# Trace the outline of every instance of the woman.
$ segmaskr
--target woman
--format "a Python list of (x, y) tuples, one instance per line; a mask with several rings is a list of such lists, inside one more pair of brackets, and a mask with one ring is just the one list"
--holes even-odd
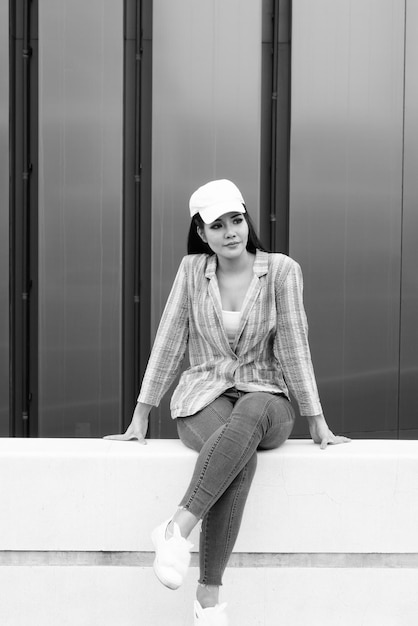
[(202, 520), (200, 539), (200, 575), (195, 605), (195, 625), (227, 626), (226, 604), (219, 604), (219, 591), (223, 573), (237, 537), (245, 504), (256, 467), (258, 449), (269, 449), (279, 447), (291, 434), (295, 417), (289, 398), (289, 390), (297, 400), (301, 414), (306, 416), (313, 441), (323, 448), (330, 444), (347, 442), (348, 438), (335, 436), (329, 429), (322, 412), (309, 351), (306, 320), (302, 298), (302, 274), (297, 263), (285, 255), (267, 253), (258, 240), (239, 189), (230, 180), (216, 180), (203, 185), (190, 197), (191, 224), (188, 243), (188, 255), (182, 260), (162, 317), (131, 423), (123, 435), (109, 436), (122, 440), (137, 439), (144, 443), (151, 407), (157, 406), (179, 370), (187, 345), (189, 349), (190, 366), (182, 375), (171, 399), (171, 414), (176, 420), (180, 439), (199, 454), (189, 487), (173, 516), (154, 530), (152, 537), (156, 552), (154, 570), (161, 582), (173, 590), (183, 582), (190, 560), (191, 545), (187, 539), (194, 527)]

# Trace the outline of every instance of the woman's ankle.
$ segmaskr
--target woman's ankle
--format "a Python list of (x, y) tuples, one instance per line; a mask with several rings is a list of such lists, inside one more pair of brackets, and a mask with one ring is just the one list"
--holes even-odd
[(174, 524), (177, 524), (179, 528), (181, 536), (187, 539), (191, 532), (197, 524), (199, 520), (191, 513), (185, 509), (178, 509), (170, 522), (167, 527), (166, 536), (168, 538), (173, 535)]
[(219, 602), (219, 586), (211, 585), (204, 585), (199, 583), (197, 588), (196, 597), (199, 603), (203, 609), (212, 607), (216, 606)]

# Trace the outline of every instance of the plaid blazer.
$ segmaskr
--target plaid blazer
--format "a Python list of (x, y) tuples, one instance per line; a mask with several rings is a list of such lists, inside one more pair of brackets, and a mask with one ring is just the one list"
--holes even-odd
[(253, 277), (243, 304), (240, 327), (231, 346), (223, 326), (221, 301), (216, 274), (217, 260), (216, 255), (189, 255), (183, 258), (164, 309), (137, 401), (157, 406), (180, 370), (183, 358), (188, 347), (190, 365), (182, 374), (172, 397), (170, 407), (173, 418), (195, 414), (231, 387), (247, 392), (260, 391), (285, 394), (289, 399), (289, 390), (297, 401), (301, 415), (309, 416), (322, 413), (308, 342), (308, 327), (303, 304), (303, 281), (300, 265), (284, 254), (271, 254), (257, 250), (253, 271)]

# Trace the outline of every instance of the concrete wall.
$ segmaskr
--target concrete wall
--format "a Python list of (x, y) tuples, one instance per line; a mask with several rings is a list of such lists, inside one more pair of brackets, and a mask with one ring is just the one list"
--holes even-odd
[[(197, 554), (192, 557), (192, 566), (184, 586), (174, 594), (159, 584), (152, 571), (153, 556), (150, 531), (173, 512), (188, 482), (197, 455), (177, 441), (151, 440), (146, 445), (98, 440), (38, 440), (0, 439), (0, 495), (3, 510), (0, 520), (0, 581), (2, 592), (0, 623), (10, 626), (26, 626), (30, 622), (46, 626), (100, 623), (104, 626), (169, 623), (173, 626), (192, 625), (192, 604), (197, 576)], [(240, 535), (224, 579), (222, 598), (228, 602), (231, 622), (251, 626), (272, 626), (276, 624), (357, 626), (364, 623), (375, 626), (415, 626), (418, 607), (416, 588), (418, 581), (418, 505), (416, 497), (418, 486), (418, 442), (382, 441), (354, 441), (350, 445), (330, 447), (324, 452), (309, 441), (292, 440), (276, 451), (261, 452)], [(198, 545), (197, 529), (190, 539)]]

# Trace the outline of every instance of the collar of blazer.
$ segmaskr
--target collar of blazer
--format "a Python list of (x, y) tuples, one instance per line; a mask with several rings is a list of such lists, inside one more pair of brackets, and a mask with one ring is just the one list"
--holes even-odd
[[(264, 275), (268, 273), (268, 253), (257, 249), (256, 256), (253, 267), (253, 273), (259, 277)], [(215, 275), (217, 266), (217, 258), (215, 253), (208, 258), (205, 274), (205, 278), (211, 279)]]

